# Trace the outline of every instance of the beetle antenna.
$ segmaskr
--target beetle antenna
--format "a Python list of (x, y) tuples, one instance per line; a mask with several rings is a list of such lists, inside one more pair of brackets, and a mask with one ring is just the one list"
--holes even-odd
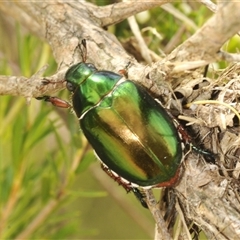
[(87, 48), (86, 39), (82, 39), (81, 44), (79, 44), (79, 47), (81, 52), (82, 62), (84, 62), (85, 63), (87, 59)]

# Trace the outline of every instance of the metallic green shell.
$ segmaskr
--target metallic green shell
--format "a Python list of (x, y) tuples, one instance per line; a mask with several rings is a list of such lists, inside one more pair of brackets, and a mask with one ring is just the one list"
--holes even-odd
[(82, 130), (88, 140), (103, 163), (111, 170), (126, 180), (129, 184), (133, 183), (140, 186), (147, 187), (159, 185), (170, 182), (175, 179), (182, 157), (182, 143), (172, 118), (168, 114), (165, 109), (148, 94), (146, 90), (137, 84), (128, 80), (123, 81), (121, 75), (107, 71), (98, 71), (92, 64), (86, 63), (79, 63), (70, 68), (66, 74), (66, 81), (71, 84), (69, 88), (73, 93), (73, 107), (79, 119)]
[(111, 170), (129, 182), (145, 187), (157, 185), (157, 184), (170, 181), (175, 176), (182, 158), (182, 149), (181, 140), (172, 119), (163, 107), (150, 96), (144, 88), (128, 80), (124, 81), (120, 81), (121, 75), (106, 71), (98, 71), (89, 75), (78, 83), (79, 78), (69, 74), (67, 80), (75, 85), (75, 89), (73, 92), (73, 106), (75, 111), (80, 119), (81, 128), (86, 137), (103, 163)]

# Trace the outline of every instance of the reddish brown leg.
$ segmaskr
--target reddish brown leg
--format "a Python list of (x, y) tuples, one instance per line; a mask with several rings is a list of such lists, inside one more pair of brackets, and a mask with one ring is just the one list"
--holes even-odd
[(44, 100), (44, 101), (52, 103), (52, 105), (57, 106), (55, 107), (66, 108), (70, 108), (72, 107), (71, 104), (66, 101), (56, 97), (46, 96), (42, 96), (44, 97), (39, 97), (35, 99), (40, 100)]
[(105, 173), (109, 176), (120, 185), (126, 189), (127, 193), (131, 191), (132, 191), (136, 197), (140, 202), (144, 208), (148, 208), (147, 204), (145, 200), (145, 195), (137, 188), (131, 186), (131, 183), (127, 184), (129, 183), (124, 182), (120, 176), (116, 176), (109, 168), (102, 164), (101, 163), (101, 167)]

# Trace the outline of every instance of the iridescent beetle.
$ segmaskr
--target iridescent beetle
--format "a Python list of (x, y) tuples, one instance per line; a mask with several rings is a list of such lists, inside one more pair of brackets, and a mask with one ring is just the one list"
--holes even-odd
[[(126, 79), (121, 75), (109, 71), (99, 70), (91, 63), (86, 63), (86, 43), (83, 39), (82, 45), (84, 49), (81, 48), (83, 57), (83, 61), (70, 67), (65, 76), (67, 84), (67, 88), (72, 94), (72, 100), (73, 108), (79, 120), (81, 128), (85, 136), (93, 148), (102, 165), (102, 169), (111, 177), (121, 185), (128, 191), (132, 191), (141, 202), (144, 207), (147, 207), (144, 197), (138, 187), (145, 188), (170, 186), (175, 185), (178, 179), (180, 164), (183, 158), (184, 145), (182, 141), (182, 135), (178, 128), (180, 126), (174, 118), (169, 115), (159, 102), (150, 96), (146, 89), (134, 82)], [(65, 107), (69, 107), (69, 105), (63, 101), (53, 97), (43, 97), (45, 101), (49, 101), (56, 106)]]

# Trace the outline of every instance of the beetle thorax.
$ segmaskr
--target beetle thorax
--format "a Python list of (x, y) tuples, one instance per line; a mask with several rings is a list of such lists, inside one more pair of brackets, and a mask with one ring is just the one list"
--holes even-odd
[(66, 81), (70, 82), (70, 83), (78, 85), (82, 84), (85, 80), (95, 72), (97, 71), (96, 67), (93, 64), (89, 63), (85, 63), (81, 62), (73, 66), (67, 71), (66, 76)]

